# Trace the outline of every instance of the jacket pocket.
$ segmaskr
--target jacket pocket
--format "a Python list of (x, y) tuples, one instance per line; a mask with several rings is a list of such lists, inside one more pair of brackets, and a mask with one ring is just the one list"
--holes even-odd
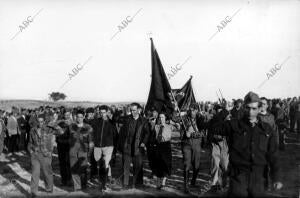
[(237, 149), (237, 150), (244, 149), (247, 147), (246, 134), (246, 132), (235, 132), (237, 131), (233, 132), (233, 140), (232, 138), (233, 144), (232, 143), (233, 147)]
[(266, 133), (259, 133), (259, 149), (263, 151), (267, 151), (268, 146), (268, 142), (269, 138), (270, 135)]

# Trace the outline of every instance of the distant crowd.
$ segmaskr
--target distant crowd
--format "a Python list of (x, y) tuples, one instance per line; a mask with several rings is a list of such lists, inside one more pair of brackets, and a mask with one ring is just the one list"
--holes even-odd
[[(268, 99), (264, 97), (259, 97), (253, 93), (249, 93), (245, 98), (229, 101), (192, 103), (186, 112), (175, 111), (172, 115), (153, 107), (147, 111), (138, 102), (122, 106), (110, 106), (102, 105), (86, 108), (78, 107), (74, 108), (43, 106), (33, 109), (12, 107), (11, 111), (0, 110), (0, 151), (1, 157), (14, 155), (15, 152), (24, 151), (30, 156), (32, 170), (31, 189), (32, 197), (37, 196), (41, 168), (45, 177), (46, 191), (52, 194), (53, 190), (52, 154), (55, 146), (57, 148), (62, 186), (73, 186), (75, 191), (87, 189), (87, 180), (99, 184), (100, 191), (106, 191), (108, 180), (113, 180), (111, 170), (115, 160), (117, 151), (122, 155), (122, 184), (124, 189), (143, 187), (143, 155), (147, 156), (152, 173), (152, 177), (156, 177), (157, 189), (163, 189), (172, 171), (172, 164), (171, 141), (173, 132), (180, 132), (184, 169), (184, 191), (189, 194), (189, 186), (195, 186), (201, 162), (201, 148), (210, 147), (212, 159), (211, 172), (211, 179), (207, 188), (221, 189), (229, 186), (231, 195), (243, 195), (241, 184), (250, 186), (255, 184), (244, 184), (242, 180), (234, 178), (227, 183), (227, 179), (233, 177), (228, 172), (228, 164), (232, 165), (232, 170), (239, 172), (243, 171), (241, 163), (250, 164), (263, 167), (262, 172), (264, 190), (268, 190), (276, 178), (277, 168), (264, 162), (265, 153), (271, 156), (268, 160), (275, 161), (277, 149), (284, 150), (286, 145), (284, 136), (288, 133), (300, 133), (300, 97), (281, 99)], [(131, 162), (133, 166), (133, 175), (132, 182), (130, 182), (130, 172)], [(259, 175), (261, 169), (254, 169), (249, 172)], [(249, 159), (241, 157), (238, 151), (243, 151), (244, 155), (249, 155)], [(249, 146), (252, 141), (259, 149), (255, 151), (255, 146)], [(248, 131), (252, 131), (253, 136), (247, 136)], [(91, 170), (89, 176), (87, 170), (88, 166)], [(190, 171), (194, 172), (190, 180)], [(258, 103), (257, 107), (251, 104)], [(280, 184), (274, 185), (279, 188)]]

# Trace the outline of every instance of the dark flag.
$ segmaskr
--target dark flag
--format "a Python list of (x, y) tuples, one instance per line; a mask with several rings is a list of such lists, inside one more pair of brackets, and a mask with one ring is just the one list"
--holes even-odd
[(145, 109), (145, 111), (149, 110), (154, 107), (158, 110), (158, 112), (164, 111), (168, 114), (171, 114), (174, 110), (172, 102), (171, 87), (169, 83), (166, 75), (162, 65), (158, 54), (153, 43), (152, 37), (151, 39), (150, 37), (151, 43), (151, 55), (152, 73), (151, 78), (152, 76), (150, 90), (147, 102)]
[(178, 104), (178, 106), (181, 111), (185, 111), (189, 109), (190, 104), (196, 103), (196, 102), (192, 86), (191, 82), (192, 78), (192, 75), (190, 78), (181, 89), (173, 89), (172, 91), (176, 100)]

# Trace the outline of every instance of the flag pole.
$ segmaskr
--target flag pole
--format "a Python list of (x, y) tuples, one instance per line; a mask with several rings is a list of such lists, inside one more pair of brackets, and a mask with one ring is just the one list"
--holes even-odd
[[(181, 121), (183, 126), (184, 132), (186, 132), (186, 127), (184, 123), (183, 118), (181, 117), (179, 108), (176, 100), (172, 91), (172, 88), (171, 90), (171, 94), (175, 104), (176, 104), (179, 115)], [(182, 139), (183, 138), (181, 132), (180, 135), (180, 139)]]

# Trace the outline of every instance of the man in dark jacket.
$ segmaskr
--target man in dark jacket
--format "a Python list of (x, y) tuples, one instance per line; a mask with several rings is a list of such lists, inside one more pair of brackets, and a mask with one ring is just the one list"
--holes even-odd
[(139, 111), (140, 105), (137, 103), (133, 103), (130, 105), (131, 115), (125, 122), (120, 131), (118, 149), (122, 153), (123, 167), (123, 184), (125, 188), (128, 188), (129, 183), (130, 169), (131, 160), (133, 164), (133, 189), (136, 186), (143, 185), (143, 164), (142, 160), (143, 158), (143, 154), (146, 148), (146, 145), (150, 131), (149, 126), (147, 119), (140, 116)]
[(107, 115), (108, 107), (105, 105), (103, 105), (99, 107), (101, 118), (95, 118), (91, 123), (91, 125), (93, 129), (93, 134), (94, 150), (93, 155), (96, 162), (98, 162), (99, 179), (100, 183), (100, 190), (106, 190), (106, 185), (108, 174), (109, 169), (109, 165), (114, 147), (114, 141), (117, 134), (117, 130), (115, 125), (110, 121)]
[(228, 138), (229, 152), (229, 158), (231, 167), (230, 172), (230, 180), (229, 197), (264, 197), (264, 178), (265, 178), (264, 174), (266, 165), (270, 163), (272, 181), (274, 181), (273, 186), (276, 190), (282, 188), (282, 184), (279, 179), (278, 149), (274, 130), (270, 126), (270, 125), (258, 119), (260, 100), (257, 94), (250, 92), (245, 96), (244, 103), (245, 114), (242, 120), (229, 120), (215, 125), (216, 131), (217, 134), (225, 136)]
[(20, 137), (19, 144), (20, 150), (27, 150), (27, 141), (28, 137), (26, 136), (29, 136), (30, 127), (27, 119), (26, 118), (26, 113), (25, 109), (22, 109), (21, 111), (21, 115), (17, 120), (19, 126), (20, 132)]
[(70, 160), (69, 153), (70, 147), (69, 140), (70, 136), (70, 132), (69, 127), (73, 121), (71, 118), (71, 113), (70, 109), (69, 109), (64, 112), (64, 120), (62, 120), (58, 121), (58, 125), (64, 130), (64, 133), (56, 137), (58, 155), (60, 171), (61, 179), (61, 185), (64, 186), (71, 186), (71, 177)]

